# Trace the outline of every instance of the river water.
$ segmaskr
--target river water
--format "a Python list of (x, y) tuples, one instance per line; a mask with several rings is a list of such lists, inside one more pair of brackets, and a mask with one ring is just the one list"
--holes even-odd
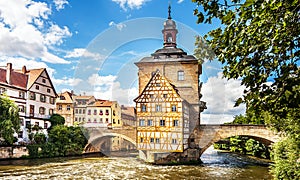
[(189, 165), (167, 166), (150, 165), (140, 161), (134, 157), (105, 157), (73, 159), (71, 158), (59, 158), (47, 159), (31, 160), (25, 164), (24, 163), (16, 162), (12, 165), (0, 165), (0, 179), (82, 179), (164, 179), (178, 180), (185, 179), (206, 179), (210, 180), (227, 179), (245, 180), (250, 179), (256, 180), (263, 179), (272, 179), (272, 177), (268, 171), (268, 167), (259, 166), (243, 162), (243, 159), (236, 158), (227, 153), (218, 153), (212, 150), (208, 150), (201, 158), (204, 164), (200, 165)]

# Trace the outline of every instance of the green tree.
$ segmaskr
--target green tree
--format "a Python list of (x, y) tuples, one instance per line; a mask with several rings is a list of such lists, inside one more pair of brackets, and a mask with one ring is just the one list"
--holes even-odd
[[(297, 152), (296, 146), (299, 145), (300, 123), (300, 70), (299, 66), (300, 44), (300, 5), (299, 0), (272, 0), (268, 1), (262, 0), (224, 0), (220, 1), (216, 0), (192, 0), (199, 6), (193, 13), (198, 16), (198, 23), (211, 23), (214, 18), (218, 19), (221, 22), (222, 26), (209, 32), (205, 38), (215, 53), (219, 61), (224, 65), (223, 72), (224, 76), (230, 79), (234, 79), (241, 78), (242, 84), (246, 86), (243, 97), (237, 100), (236, 105), (246, 102), (247, 110), (255, 112), (255, 115), (264, 118), (265, 123), (269, 124), (275, 129), (283, 132), (291, 140), (283, 142), (289, 143), (290, 151)], [(275, 169), (281, 172), (275, 174), (277, 179), (300, 179), (299, 174), (299, 161), (299, 153), (295, 154), (296, 158), (290, 159), (283, 159), (281, 155), (275, 153), (285, 153), (274, 149)], [(284, 164), (285, 168), (279, 168)], [(203, 12), (199, 8), (203, 8)]]
[(13, 135), (14, 135), (14, 133), (19, 131), (20, 127), (20, 121), (18, 111), (18, 106), (11, 100), (6, 96), (0, 95), (0, 144), (5, 144), (9, 145), (13, 144), (16, 139)]
[(51, 127), (53, 127), (59, 125), (64, 125), (65, 121), (64, 117), (63, 117), (59, 114), (55, 114), (51, 115), (51, 116), (49, 120), (51, 123)]

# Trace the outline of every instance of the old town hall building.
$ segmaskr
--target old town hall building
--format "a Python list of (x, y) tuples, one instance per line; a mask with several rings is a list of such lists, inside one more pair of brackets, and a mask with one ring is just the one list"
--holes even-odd
[(172, 20), (170, 6), (168, 19), (164, 23), (164, 27), (162, 31), (164, 41), (163, 48), (157, 50), (149, 57), (143, 57), (140, 61), (135, 63), (138, 68), (139, 88), (139, 96), (135, 99), (137, 114), (137, 149), (143, 151), (146, 156), (144, 159), (150, 162), (154, 162), (172, 152), (183, 152), (188, 146), (188, 141), (189, 135), (193, 128), (200, 123), (200, 112), (206, 107), (201, 107), (200, 96), (200, 82), (199, 78), (202, 72), (202, 67), (193, 55), (189, 55), (181, 49), (177, 47), (176, 38), (178, 32), (175, 21)]

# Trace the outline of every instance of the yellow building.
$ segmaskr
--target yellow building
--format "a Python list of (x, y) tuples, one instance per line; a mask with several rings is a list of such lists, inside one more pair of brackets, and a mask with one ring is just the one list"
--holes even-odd
[(86, 121), (84, 125), (84, 126), (89, 127), (95, 127), (93, 126), (100, 127), (107, 127), (109, 128), (118, 127), (122, 126), (121, 115), (121, 109), (117, 101), (100, 100), (96, 100), (95, 102), (88, 105), (87, 104), (86, 113)]
[(183, 100), (177, 92), (173, 85), (163, 76), (162, 76), (158, 70), (152, 77), (140, 96), (135, 99), (137, 110), (137, 124), (138, 122), (137, 131), (137, 149), (142, 150), (151, 151), (151, 153), (156, 154), (167, 152), (182, 152), (188, 146), (189, 128), (189, 110), (188, 103)]
[(65, 125), (69, 126), (73, 126), (74, 124), (74, 102), (72, 97), (72, 93), (71, 93), (67, 91), (59, 94), (56, 100), (56, 106), (55, 113), (60, 114), (61, 116), (65, 118)]

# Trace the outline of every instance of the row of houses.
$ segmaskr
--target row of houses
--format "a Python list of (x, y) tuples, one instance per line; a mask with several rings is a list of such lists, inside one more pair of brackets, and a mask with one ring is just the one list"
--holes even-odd
[[(20, 69), (13, 69), (12, 63), (7, 63), (8, 66), (0, 67), (0, 95), (6, 94), (9, 98), (15, 102), (19, 108), (20, 122), (21, 127), (18, 135), (18, 141), (29, 142), (28, 130), (33, 126), (37, 126), (40, 127), (40, 131), (46, 134), (48, 129), (51, 125), (49, 118), (55, 113), (62, 115), (65, 119), (65, 125), (71, 126), (76, 125), (104, 127), (120, 127), (124, 125), (135, 125), (135, 108), (120, 106), (117, 101), (112, 101), (96, 99), (94, 96), (86, 96), (76, 95), (72, 92), (57, 93), (46, 68), (32, 69), (27, 69), (25, 65)], [(124, 120), (121, 119), (123, 115)], [(122, 115), (122, 109), (124, 112)]]
[(62, 115), (65, 119), (65, 124), (69, 126), (76, 124), (81, 124), (86, 127), (105, 127), (112, 128), (124, 126), (135, 126), (136, 119), (135, 116), (135, 108), (131, 107), (120, 106), (117, 101), (112, 101), (97, 99), (93, 96), (86, 96), (76, 95), (72, 92), (67, 92), (59, 93), (56, 101), (56, 113)]

